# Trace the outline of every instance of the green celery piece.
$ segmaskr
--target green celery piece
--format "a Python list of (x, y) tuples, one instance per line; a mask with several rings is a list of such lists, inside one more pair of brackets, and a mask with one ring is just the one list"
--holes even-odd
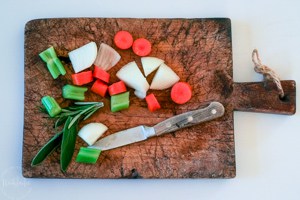
[(46, 157), (52, 153), (56, 148), (60, 146), (63, 133), (62, 131), (53, 136), (40, 150), (33, 159), (31, 163), (31, 166), (35, 166), (39, 164), (46, 159)]
[(54, 98), (50, 96), (45, 96), (43, 97), (42, 97), (41, 101), (50, 117), (54, 117), (60, 113), (61, 113), (62, 109), (61, 108)]
[(56, 58), (53, 59), (54, 62), (57, 67), (58, 71), (59, 69), (60, 74), (65, 75), (66, 73), (66, 71), (63, 65), (60, 60), (56, 57)]
[(85, 98), (84, 93), (89, 89), (85, 87), (73, 86), (68, 84), (64, 86), (62, 90), (62, 94), (65, 99), (80, 100), (84, 100)]
[(67, 168), (70, 163), (71, 162), (75, 147), (76, 139), (77, 135), (77, 131), (78, 121), (75, 123), (69, 128), (68, 127), (72, 119), (72, 117), (68, 117), (67, 121), (65, 122), (62, 139), (61, 146), (60, 164), (62, 172), (66, 172)]
[(40, 57), (43, 61), (47, 63), (47, 67), (50, 73), (55, 80), (59, 75), (65, 75), (66, 73), (66, 71), (63, 65), (60, 60), (59, 60), (53, 47), (51, 45), (51, 47), (45, 50), (39, 54)]
[(76, 158), (76, 162), (81, 163), (87, 163), (92, 164), (96, 163), (101, 152), (101, 150), (84, 147), (81, 147), (79, 152)]
[(48, 70), (54, 79), (56, 79), (60, 74), (59, 70), (58, 69), (55, 65), (52, 59), (47, 62), (47, 66)]
[(129, 91), (127, 92), (111, 96), (111, 110), (112, 112), (116, 112), (121, 110), (126, 109), (129, 107)]

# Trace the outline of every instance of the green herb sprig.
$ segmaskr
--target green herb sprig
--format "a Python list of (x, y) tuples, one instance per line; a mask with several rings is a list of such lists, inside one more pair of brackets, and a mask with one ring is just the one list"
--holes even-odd
[[(86, 120), (96, 112), (100, 108), (105, 105), (101, 102), (75, 102), (73, 106), (70, 106), (62, 109), (62, 111), (59, 115), (55, 116), (56, 120), (54, 127), (56, 129), (62, 125), (64, 125), (63, 130), (54, 135), (41, 149), (33, 159), (31, 165), (31, 166), (35, 166), (41, 163), (49, 155), (57, 148), (60, 147), (61, 149), (60, 162), (61, 170), (66, 173), (67, 168), (71, 161), (74, 152), (77, 134), (78, 132), (78, 124), (82, 121)], [(45, 111), (42, 107), (41, 111)]]

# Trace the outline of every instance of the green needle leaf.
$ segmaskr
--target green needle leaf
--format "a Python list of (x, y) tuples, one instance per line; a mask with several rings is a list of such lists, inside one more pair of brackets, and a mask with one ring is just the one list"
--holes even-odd
[(95, 109), (88, 113), (87, 114), (84, 118), (83, 120), (86, 120), (87, 119), (92, 115), (99, 109), (97, 108), (95, 108)]
[(58, 127), (65, 123), (68, 117), (66, 116), (62, 116), (64, 117), (61, 117), (56, 120), (54, 128), (56, 129)]
[(101, 102), (74, 102), (75, 105), (84, 105), (97, 104), (101, 103), (104, 104)]
[(75, 121), (79, 120), (79, 119), (83, 114), (87, 112), (93, 108), (94, 108), (95, 105), (93, 105), (86, 108), (86, 109), (82, 111), (77, 115), (73, 118), (68, 127), (69, 129), (75, 122)]

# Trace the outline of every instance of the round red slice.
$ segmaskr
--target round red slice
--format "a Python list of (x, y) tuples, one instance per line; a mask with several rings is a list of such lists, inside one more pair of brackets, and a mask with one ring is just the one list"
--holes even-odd
[(133, 42), (133, 38), (131, 34), (129, 32), (125, 31), (121, 31), (117, 32), (114, 38), (114, 42), (117, 47), (124, 50), (127, 49), (128, 49), (132, 46)]
[(138, 38), (140, 39), (136, 39), (133, 44), (132, 48), (134, 53), (139, 56), (146, 56), (150, 54), (151, 50), (151, 44), (147, 39), (143, 38)]
[(192, 95), (192, 89), (190, 85), (188, 83), (184, 82), (179, 82), (175, 84), (174, 84), (171, 90), (171, 98), (175, 103), (179, 104), (183, 104), (187, 102), (191, 99)]

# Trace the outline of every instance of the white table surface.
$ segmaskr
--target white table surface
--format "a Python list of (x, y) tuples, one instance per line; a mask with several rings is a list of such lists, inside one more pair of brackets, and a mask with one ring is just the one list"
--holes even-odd
[[(232, 21), (233, 53), (234, 81), (260, 81), (262, 77), (254, 73), (251, 58), (251, 53), (254, 48), (258, 48), (264, 63), (271, 67), (280, 75), (283, 80), (295, 80), (300, 83), (300, 1), (287, 1), (275, 0), (267, 1), (257, 0), (247, 1), (163, 0), (116, 0), (112, 1), (88, 0), (83, 1), (69, 0), (34, 1), (35, 0), (13, 1), (3, 0), (0, 4), (0, 20), (1, 24), (0, 37), (0, 87), (1, 94), (0, 103), (1, 107), (0, 118), (1, 135), (0, 144), (0, 199), (74, 199), (128, 199), (132, 200), (149, 199), (232, 199), (273, 199), (300, 199), (300, 117), (298, 112), (292, 116), (235, 112), (234, 117), (237, 175), (234, 179), (223, 180), (219, 179), (211, 180), (207, 179), (187, 180), (68, 180), (46, 179), (24, 179), (21, 174), (21, 163), (23, 124), (24, 66), (24, 26), (27, 21), (37, 18), (60, 17), (173, 17), (194, 18), (217, 17), (229, 17)], [(299, 85), (296, 93), (299, 94)], [(296, 102), (299, 106), (299, 97)]]

